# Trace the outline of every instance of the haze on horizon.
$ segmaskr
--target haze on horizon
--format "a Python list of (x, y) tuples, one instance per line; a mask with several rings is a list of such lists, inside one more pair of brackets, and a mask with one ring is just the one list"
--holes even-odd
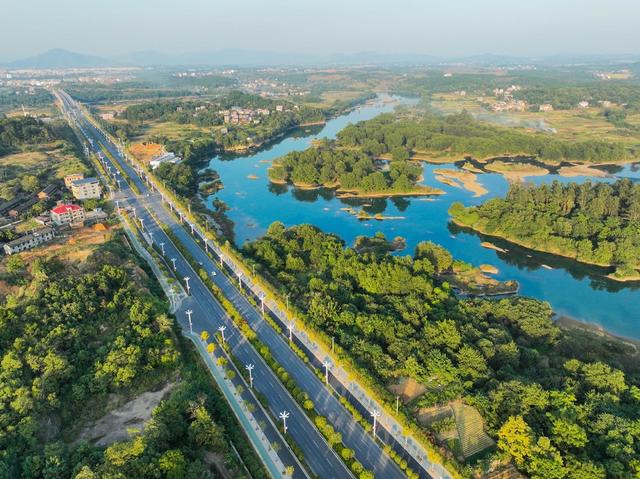
[(640, 29), (636, 26), (640, 13), (640, 2), (633, 0), (538, 0), (534, 2), (515, 2), (508, 0), (340, 0), (325, 0), (321, 2), (285, 0), (114, 0), (98, 3), (79, 0), (28, 0), (20, 2), (6, 2), (0, 22), (0, 61), (14, 60), (56, 47), (102, 56), (112, 56), (145, 50), (173, 53), (237, 49), (316, 54), (351, 53), (365, 51), (385, 53), (408, 53), (444, 56), (460, 56), (487, 53), (522, 56), (546, 56), (560, 54), (593, 54), (640, 53)]

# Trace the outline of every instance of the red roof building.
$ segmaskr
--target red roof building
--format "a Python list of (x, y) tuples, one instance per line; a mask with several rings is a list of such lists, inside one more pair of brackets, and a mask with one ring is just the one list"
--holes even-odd
[(85, 218), (85, 212), (83, 207), (73, 204), (63, 204), (51, 209), (51, 215), (52, 221), (57, 225), (80, 223), (84, 222)]

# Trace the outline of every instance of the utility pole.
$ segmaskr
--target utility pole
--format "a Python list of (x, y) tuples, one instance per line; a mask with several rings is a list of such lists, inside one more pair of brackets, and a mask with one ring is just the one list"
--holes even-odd
[(290, 417), (290, 413), (286, 411), (283, 411), (279, 413), (279, 417), (283, 420), (283, 432), (285, 435), (287, 431), (286, 420), (286, 419)]
[(186, 284), (187, 291), (187, 295), (190, 295), (190, 288), (189, 283), (190, 277), (186, 276), (183, 278)]
[(176, 258), (171, 258), (172, 264), (173, 264), (173, 268), (174, 272), (177, 271), (176, 264)]
[(192, 321), (191, 317), (192, 313), (192, 310), (186, 310), (185, 313), (187, 315), (190, 329), (190, 333), (193, 334)]
[(218, 331), (221, 333), (221, 337), (224, 344), (226, 341), (224, 331), (226, 330), (226, 326), (224, 325), (222, 325), (218, 327)]
[(377, 418), (380, 417), (381, 414), (379, 410), (375, 409), (371, 411), (370, 414), (373, 418), (373, 433), (374, 437), (376, 436)]
[(327, 386), (328, 384), (328, 372), (331, 366), (331, 364), (328, 360), (324, 360), (322, 365), (325, 369), (325, 382)]
[(253, 388), (253, 381), (252, 370), (254, 369), (254, 365), (250, 363), (245, 366), (245, 369), (249, 372), (250, 388)]

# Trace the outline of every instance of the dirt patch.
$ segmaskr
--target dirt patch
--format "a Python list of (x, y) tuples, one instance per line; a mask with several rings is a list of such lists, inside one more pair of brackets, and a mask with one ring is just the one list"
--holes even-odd
[(485, 170), (502, 174), (509, 182), (523, 182), (527, 177), (536, 176), (543, 176), (549, 174), (549, 170), (538, 166), (525, 163), (518, 163), (506, 162), (498, 160), (487, 164)]
[(388, 389), (401, 398), (404, 403), (408, 403), (425, 392), (427, 388), (413, 379), (407, 377), (403, 377), (395, 384), (390, 385)]
[(484, 195), (488, 192), (477, 180), (477, 175), (471, 171), (463, 170), (437, 169), (434, 172), (438, 180), (455, 187), (461, 187), (473, 193), (475, 197), (478, 197)]
[(586, 176), (593, 177), (606, 177), (609, 175), (604, 171), (594, 167), (587, 165), (577, 164), (576, 165), (561, 167), (558, 171), (559, 176), (567, 177)]
[(129, 147), (129, 151), (139, 160), (146, 163), (150, 162), (154, 158), (161, 155), (165, 152), (163, 145), (155, 143), (147, 142), (149, 143), (134, 143)]
[(495, 266), (487, 264), (482, 264), (478, 267), (483, 273), (490, 274), (498, 274), (499, 270)]
[(492, 243), (485, 241), (480, 243), (480, 245), (484, 248), (491, 249), (500, 252), (504, 253), (508, 252), (508, 250), (497, 246)]
[(74, 442), (76, 443), (82, 440), (90, 441), (97, 446), (105, 447), (115, 442), (129, 439), (131, 430), (141, 431), (146, 423), (150, 418), (153, 410), (169, 393), (175, 386), (176, 382), (169, 382), (157, 391), (145, 392), (118, 408), (108, 413), (82, 430)]

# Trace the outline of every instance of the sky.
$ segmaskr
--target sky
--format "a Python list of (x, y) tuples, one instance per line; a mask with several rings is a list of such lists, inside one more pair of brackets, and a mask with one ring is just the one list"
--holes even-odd
[(366, 51), (385, 53), (412, 53), (442, 56), (460, 56), (488, 53), (523, 56), (587, 53), (640, 53), (640, 0), (0, 0), (0, 60), (11, 60), (40, 53), (51, 48), (61, 48), (102, 56), (112, 56), (145, 50), (152, 50), (169, 53), (214, 51), (231, 48), (235, 49), (318, 54), (352, 53)]

